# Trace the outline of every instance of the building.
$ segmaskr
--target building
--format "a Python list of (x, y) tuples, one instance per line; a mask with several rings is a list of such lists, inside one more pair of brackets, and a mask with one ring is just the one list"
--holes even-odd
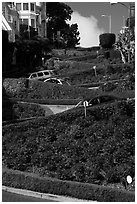
[(129, 9), (130, 11), (129, 10), (130, 14), (130, 17), (135, 17), (135, 3), (130, 3)]
[[(36, 6), (36, 2), (15, 2), (16, 10), (18, 11), (19, 15), (19, 19), (20, 25), (26, 25), (28, 27), (28, 31), (30, 31), (30, 27), (31, 27), (36, 31), (38, 31), (38, 27), (40, 23), (39, 18), (38, 18), (40, 14), (41, 13), (36, 12), (38, 11), (38, 6)], [(39, 23), (37, 22), (38, 20), (39, 22)]]
[(20, 34), (22, 25), (26, 25), (26, 30), (29, 31), (29, 35), (30, 34), (30, 30), (32, 27), (33, 31), (37, 31), (37, 34), (42, 37), (47, 37), (46, 17), (46, 3), (44, 2), (3, 2), (2, 5), (2, 12), (4, 17), (11, 28), (9, 32), (8, 30), (9, 36), (9, 41), (10, 41), (14, 42), (17, 37)]
[[(15, 40), (19, 35), (19, 15), (17, 11), (14, 3), (12, 2), (2, 2), (2, 21), (3, 27), (1, 28), (5, 31), (7, 26), (8, 37), (10, 42), (15, 42)], [(7, 25), (5, 28), (4, 24)]]

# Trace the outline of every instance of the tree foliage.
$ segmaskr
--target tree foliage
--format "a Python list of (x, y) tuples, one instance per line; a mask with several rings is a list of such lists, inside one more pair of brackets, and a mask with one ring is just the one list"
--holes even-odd
[[(56, 43), (53, 45), (64, 47), (75, 47), (76, 44), (77, 46), (79, 39), (80, 41), (78, 29), (78, 25), (76, 24), (69, 25), (66, 21), (71, 20), (71, 15), (73, 12), (71, 8), (67, 5), (63, 3), (55, 2), (47, 2), (47, 20), (48, 18), (47, 27), (47, 35), (51, 42)], [(60, 31), (60, 35), (58, 39), (57, 32)]]

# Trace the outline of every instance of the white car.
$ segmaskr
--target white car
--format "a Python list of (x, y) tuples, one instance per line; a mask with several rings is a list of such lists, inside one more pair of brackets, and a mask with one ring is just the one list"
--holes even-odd
[(43, 81), (45, 82), (57, 84), (64, 85), (70, 85), (68, 82), (62, 79), (56, 78), (50, 78)]
[(53, 70), (44, 70), (42, 71), (34, 72), (30, 74), (29, 79), (30, 80), (39, 80), (43, 81), (48, 78), (51, 77), (55, 76), (56, 75)]

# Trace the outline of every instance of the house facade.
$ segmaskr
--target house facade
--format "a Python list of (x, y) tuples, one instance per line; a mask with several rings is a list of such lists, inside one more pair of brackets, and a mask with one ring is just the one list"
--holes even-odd
[(34, 28), (36, 28), (36, 15), (37, 17), (36, 10), (36, 3), (34, 2), (15, 2), (16, 9), (19, 14), (19, 20), (20, 24), (24, 24), (28, 26), (29, 29), (29, 25), (30, 26)]
[(4, 17), (11, 28), (8, 32), (9, 34), (9, 41), (14, 42), (21, 30), (21, 25), (26, 25), (28, 31), (30, 31), (30, 27), (37, 31), (38, 35), (43, 37), (47, 37), (46, 18), (46, 3), (44, 2), (22, 2), (16, 1), (18, 2), (2, 2), (2, 11), (3, 17)]
[[(10, 42), (15, 42), (15, 40), (19, 34), (19, 15), (17, 11), (14, 3), (12, 2), (2, 2), (2, 23), (3, 25), (2, 29), (7, 31), (8, 33), (8, 38)], [(8, 25), (4, 28), (4, 24)]]

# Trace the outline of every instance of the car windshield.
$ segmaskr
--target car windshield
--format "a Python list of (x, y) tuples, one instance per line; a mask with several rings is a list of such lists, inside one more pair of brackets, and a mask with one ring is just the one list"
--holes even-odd
[(59, 84), (60, 83), (59, 80), (55, 79), (49, 79), (47, 80), (46, 81), (46, 82)]
[(50, 72), (47, 71), (43, 72), (45, 75), (49, 75), (49, 73)]
[(38, 76), (36, 74), (32, 74), (30, 77), (30, 78), (34, 78)]
[(40, 77), (44, 75), (42, 74), (44, 73), (40, 72), (38, 73), (38, 77)]

